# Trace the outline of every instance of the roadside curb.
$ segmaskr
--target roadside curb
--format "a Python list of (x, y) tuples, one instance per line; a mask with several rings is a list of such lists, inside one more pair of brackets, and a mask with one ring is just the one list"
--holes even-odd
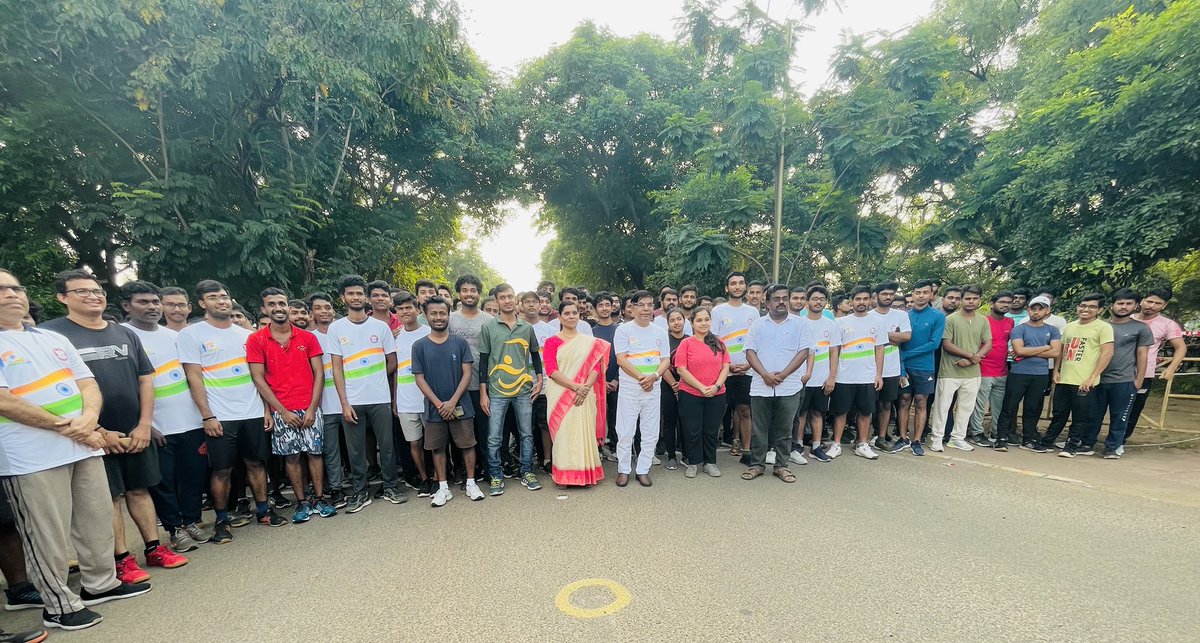
[(927, 453), (927, 457), (931, 456), (949, 462), (974, 465), (1037, 478), (1078, 485), (1089, 488), (1095, 488), (1092, 484), (1085, 481), (1037, 471), (1008, 466), (989, 463), (955, 456), (939, 455), (935, 453)]

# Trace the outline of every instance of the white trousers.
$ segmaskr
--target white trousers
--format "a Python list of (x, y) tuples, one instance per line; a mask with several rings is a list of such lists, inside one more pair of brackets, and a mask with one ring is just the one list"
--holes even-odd
[(618, 473), (630, 474), (633, 442), (640, 425), (641, 434), (640, 449), (637, 461), (636, 471), (637, 475), (648, 474), (651, 468), (660, 431), (660, 416), (661, 412), (659, 390), (649, 393), (639, 390), (638, 394), (627, 395), (620, 388), (618, 392), (616, 419)]
[(954, 415), (954, 422), (951, 434), (951, 438), (965, 439), (970, 420), (975, 408), (981, 384), (981, 377), (971, 378), (939, 378), (937, 381), (934, 402), (934, 413), (931, 422), (931, 440), (944, 440), (946, 424), (954, 397), (957, 392), (957, 402)]

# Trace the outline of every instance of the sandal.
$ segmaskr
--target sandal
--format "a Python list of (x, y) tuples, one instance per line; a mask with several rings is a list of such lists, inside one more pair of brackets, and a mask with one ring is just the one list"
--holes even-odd
[(786, 483), (794, 483), (796, 479), (795, 475), (789, 470), (786, 468), (778, 468), (774, 470), (773, 475)]
[(736, 457), (740, 457), (743, 453), (742, 447), (739, 439), (735, 438), (732, 442), (729, 452), (731, 456)]
[(741, 474), (742, 480), (752, 480), (763, 475), (763, 470), (757, 467), (751, 467)]

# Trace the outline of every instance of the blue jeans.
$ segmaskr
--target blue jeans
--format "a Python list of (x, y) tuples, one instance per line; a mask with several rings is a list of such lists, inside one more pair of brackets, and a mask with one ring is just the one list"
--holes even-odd
[(1116, 383), (1100, 384), (1095, 387), (1092, 398), (1091, 424), (1083, 441), (1085, 447), (1093, 446), (1097, 439), (1106, 413), (1110, 416), (1110, 427), (1105, 442), (1105, 450), (1114, 451), (1124, 443), (1132, 406), (1137, 393), (1137, 386), (1132, 382)]
[(487, 442), (487, 454), (488, 470), (490, 478), (502, 478), (503, 473), (501, 452), (504, 432), (505, 416), (511, 404), (516, 417), (520, 442), (520, 475), (532, 472), (533, 437), (532, 432), (532, 400), (526, 392), (513, 397), (489, 396), (490, 415)]

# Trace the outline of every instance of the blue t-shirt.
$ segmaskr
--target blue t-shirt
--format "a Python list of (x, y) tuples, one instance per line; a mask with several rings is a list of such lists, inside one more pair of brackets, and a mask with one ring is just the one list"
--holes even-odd
[(931, 373), (935, 370), (934, 353), (941, 345), (944, 334), (946, 315), (930, 306), (922, 310), (910, 309), (908, 313), (912, 329), (911, 340), (900, 345), (902, 362), (905, 372), (917, 371)]
[[(1061, 339), (1061, 332), (1053, 326), (1044, 323), (1035, 327), (1026, 322), (1014, 328), (1010, 336), (1010, 341), (1020, 339), (1026, 348), (1046, 347), (1053, 341)], [(1042, 357), (1018, 357), (1013, 363), (1010, 370), (1011, 374), (1036, 375), (1047, 375), (1049, 370), (1049, 359)]]
[[(435, 395), (442, 401), (449, 400), (457, 389), (463, 374), (462, 365), (475, 362), (469, 344), (464, 338), (452, 335), (439, 345), (427, 336), (419, 339), (413, 344), (411, 358), (413, 375), (422, 374)], [(430, 400), (426, 398), (423, 420), (436, 423), (446, 423)], [(464, 413), (459, 419), (472, 419), (475, 413), (469, 395), (464, 394), (458, 402)]]

